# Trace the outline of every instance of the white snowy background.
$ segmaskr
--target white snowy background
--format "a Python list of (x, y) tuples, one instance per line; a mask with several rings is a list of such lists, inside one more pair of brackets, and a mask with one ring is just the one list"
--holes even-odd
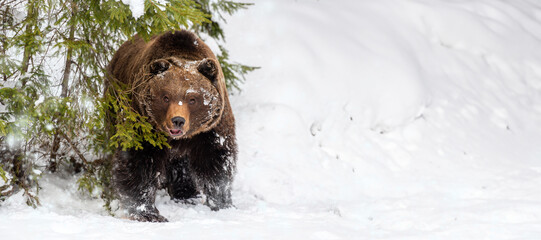
[(240, 151), (233, 193), (236, 208), (214, 212), (202, 205), (175, 204), (163, 191), (157, 199), (157, 205), (163, 215), (169, 219), (169, 223), (141, 223), (109, 216), (102, 208), (103, 201), (83, 195), (76, 189), (75, 176), (43, 176), (40, 195), (42, 206), (36, 209), (27, 207), (21, 194), (8, 199), (0, 209), (0, 235), (2, 239), (541, 239), (541, 2), (537, 0), (404, 0), (400, 1), (386, 0), (257, 0), (256, 5), (229, 18), (226, 25), (227, 45), (233, 60), (262, 67), (249, 75), (241, 91), (231, 98), (237, 121), (237, 133)]

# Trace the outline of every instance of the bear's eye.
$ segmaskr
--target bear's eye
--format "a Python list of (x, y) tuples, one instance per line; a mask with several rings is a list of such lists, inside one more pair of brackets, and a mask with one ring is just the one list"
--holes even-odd
[(192, 97), (189, 101), (190, 106), (191, 105), (194, 105), (196, 102), (197, 101), (193, 98)]
[(163, 99), (164, 102), (168, 103), (169, 101), (169, 97), (168, 96), (164, 96)]

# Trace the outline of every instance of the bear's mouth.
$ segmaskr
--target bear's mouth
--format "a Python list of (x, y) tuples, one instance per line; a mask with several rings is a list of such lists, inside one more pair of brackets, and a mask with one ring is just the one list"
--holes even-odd
[(169, 129), (169, 131), (168, 131), (171, 136), (171, 137), (176, 138), (182, 136), (184, 134), (182, 130), (180, 129)]

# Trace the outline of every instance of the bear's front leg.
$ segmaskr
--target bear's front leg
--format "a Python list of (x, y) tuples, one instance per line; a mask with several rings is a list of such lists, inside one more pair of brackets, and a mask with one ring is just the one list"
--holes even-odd
[(202, 185), (202, 190), (206, 197), (205, 205), (212, 209), (210, 210), (216, 211), (222, 209), (233, 207), (231, 196), (231, 181), (228, 177), (227, 179), (221, 179), (214, 182), (204, 182), (200, 185)]
[(231, 186), (235, 169), (236, 155), (236, 148), (234, 136), (227, 138), (222, 137), (213, 131), (200, 134), (195, 141), (200, 143), (193, 148), (189, 156), (190, 164), (190, 168), (192, 169), (196, 188), (206, 196), (206, 200), (205, 204), (209, 206), (212, 210), (217, 210), (232, 207), (231, 192)]
[(161, 162), (142, 151), (129, 150), (127, 151), (120, 151), (115, 155), (113, 170), (113, 186), (119, 197), (122, 207), (128, 210), (129, 218), (133, 220), (149, 222), (167, 222), (166, 218), (160, 215), (158, 210), (155, 206), (155, 202), (156, 190), (158, 189), (161, 176)]

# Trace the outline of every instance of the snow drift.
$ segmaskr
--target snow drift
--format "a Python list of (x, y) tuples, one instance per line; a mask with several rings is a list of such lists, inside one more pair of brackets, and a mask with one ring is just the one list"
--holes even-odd
[(541, 3), (534, 1), (446, 1), (442, 0), (376, 1), (359, 1), (259, 0), (253, 7), (229, 19), (225, 30), (232, 59), (263, 67), (249, 75), (242, 91), (231, 98), (237, 122), (240, 157), (233, 195), (236, 208), (214, 212), (201, 205), (194, 206), (173, 203), (164, 192), (157, 201), (158, 208), (171, 222), (163, 224), (141, 223), (109, 217), (100, 206), (102, 202), (77, 193), (72, 177), (47, 176), (42, 180), (41, 207), (36, 210), (26, 207), (20, 195), (10, 198), (0, 209), (0, 231), (5, 239), (50, 238), (93, 238), (128, 239), (134, 238), (242, 239), (536, 239), (541, 237), (541, 101)]

